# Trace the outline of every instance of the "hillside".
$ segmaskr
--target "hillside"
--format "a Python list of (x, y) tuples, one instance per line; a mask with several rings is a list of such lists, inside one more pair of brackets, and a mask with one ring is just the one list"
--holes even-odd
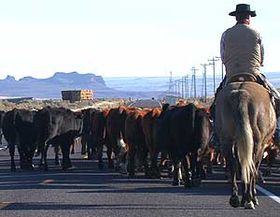
[(91, 73), (85, 74), (80, 74), (76, 72), (67, 73), (61, 72), (57, 72), (51, 77), (44, 79), (39, 79), (28, 76), (17, 80), (12, 76), (8, 76), (4, 79), (0, 80), (0, 96), (9, 97), (30, 97), (48, 99), (56, 99), (61, 98), (61, 91), (64, 90), (91, 89), (92, 89), (94, 93), (94, 97), (99, 98), (127, 98), (131, 97), (134, 98), (149, 98), (154, 94), (147, 92), (131, 91), (127, 91), (117, 90), (106, 86), (105, 82), (102, 76), (97, 76)]

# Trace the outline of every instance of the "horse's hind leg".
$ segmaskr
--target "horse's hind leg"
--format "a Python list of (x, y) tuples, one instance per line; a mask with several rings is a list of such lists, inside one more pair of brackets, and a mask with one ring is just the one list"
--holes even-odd
[(255, 206), (258, 206), (259, 204), (259, 202), (256, 196), (257, 191), (256, 190), (256, 180), (257, 182), (256, 177), (253, 178), (252, 186), (250, 187), (252, 187), (251, 192), (252, 190), (252, 200)]
[(244, 208), (247, 209), (255, 209), (255, 206), (253, 200), (252, 188), (253, 182), (253, 178), (251, 178), (250, 182), (248, 184), (244, 183), (243, 184), (243, 190), (242, 205), (244, 205)]
[(252, 200), (255, 206), (258, 206), (259, 204), (259, 202), (256, 195), (257, 191), (256, 190), (256, 183), (259, 178), (260, 172), (259, 168), (261, 163), (261, 160), (257, 160), (256, 166), (256, 170), (258, 173), (257, 175), (253, 177), (252, 187), (251, 192), (252, 190)]
[(236, 179), (236, 175), (238, 170), (238, 162), (237, 157), (234, 153), (235, 151), (231, 149), (230, 152), (228, 159), (228, 167), (230, 171), (231, 182), (232, 190), (232, 194), (229, 202), (232, 207), (236, 207), (235, 208), (240, 206), (240, 203), (238, 195), (238, 188)]
[(249, 183), (243, 183), (242, 193), (243, 193), (241, 204), (242, 207), (243, 205), (245, 209), (255, 209), (255, 205), (259, 204), (258, 203), (258, 201), (255, 196), (256, 194), (255, 184), (256, 182), (256, 177), (253, 173), (252, 175), (251, 173)]

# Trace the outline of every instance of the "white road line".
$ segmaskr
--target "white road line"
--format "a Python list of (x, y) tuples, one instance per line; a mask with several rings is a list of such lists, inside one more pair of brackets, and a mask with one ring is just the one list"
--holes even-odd
[(269, 191), (258, 185), (256, 185), (256, 189), (260, 191), (261, 192), (266, 195), (273, 200), (279, 203), (280, 205), (280, 198)]

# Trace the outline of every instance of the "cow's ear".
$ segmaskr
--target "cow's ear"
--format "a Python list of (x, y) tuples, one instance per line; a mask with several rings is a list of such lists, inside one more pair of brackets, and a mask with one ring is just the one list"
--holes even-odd
[(168, 103), (164, 103), (162, 106), (162, 111), (166, 111), (169, 107), (170, 105)]

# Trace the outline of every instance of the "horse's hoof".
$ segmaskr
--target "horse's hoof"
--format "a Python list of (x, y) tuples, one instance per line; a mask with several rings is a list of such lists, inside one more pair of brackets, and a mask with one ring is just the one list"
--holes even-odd
[(11, 167), (11, 172), (16, 172), (16, 167)]
[(232, 195), (229, 202), (232, 207), (236, 208), (240, 206), (240, 204), (239, 199), (237, 195), (233, 196)]
[(255, 198), (252, 200), (255, 206), (259, 206), (259, 202), (257, 198)]
[(253, 201), (249, 201), (251, 202), (245, 202), (244, 207), (246, 209), (255, 209), (255, 205), (254, 205)]

